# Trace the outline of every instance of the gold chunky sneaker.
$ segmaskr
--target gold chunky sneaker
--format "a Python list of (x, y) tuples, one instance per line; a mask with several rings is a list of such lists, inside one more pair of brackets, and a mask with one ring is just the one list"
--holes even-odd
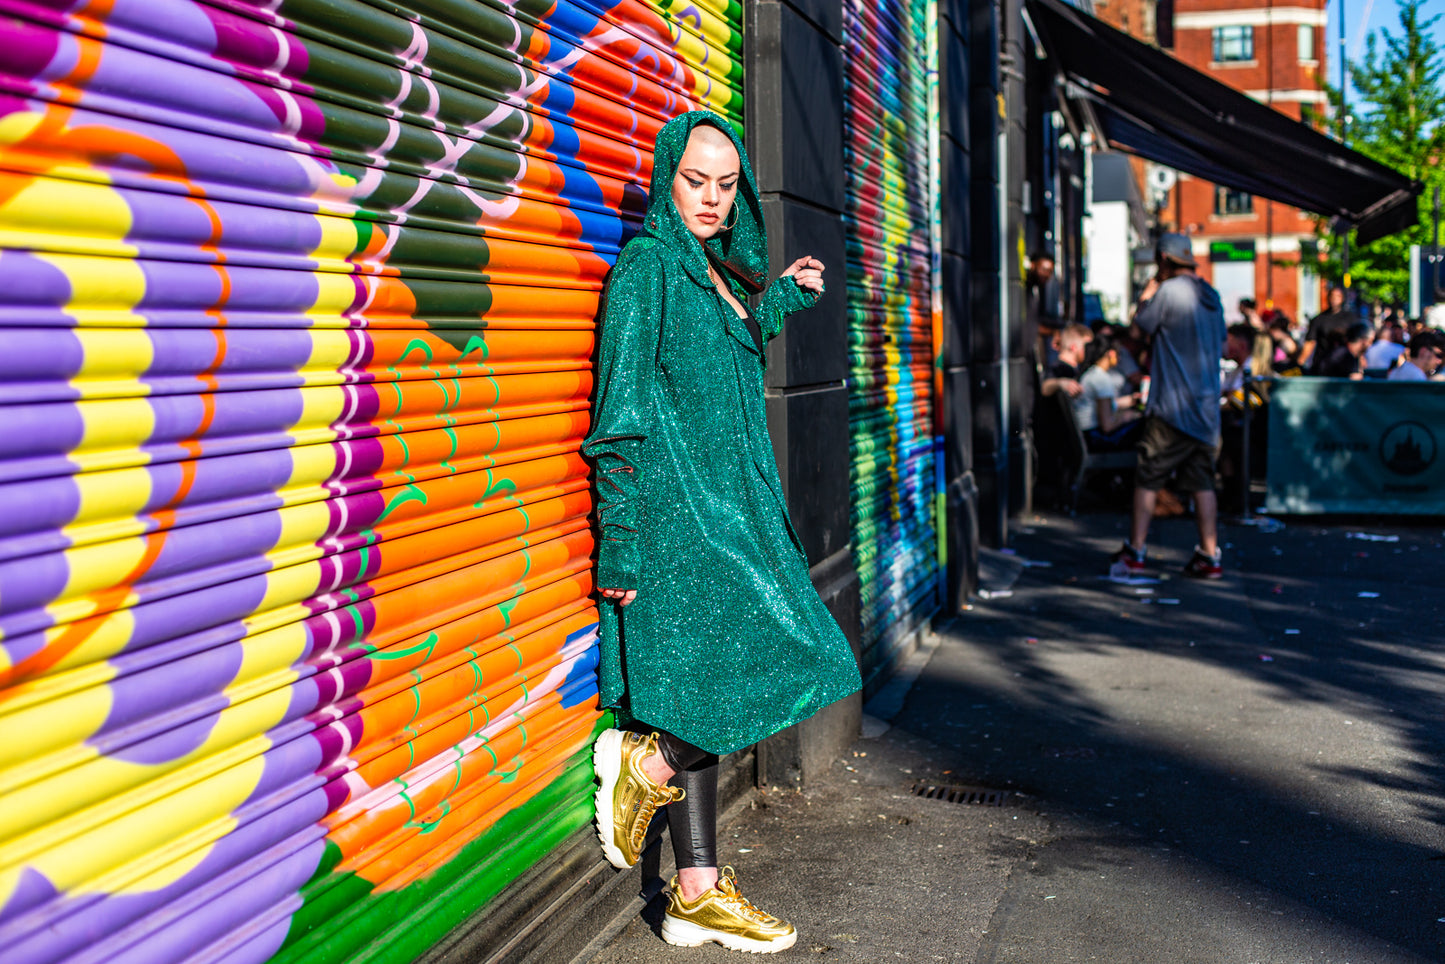
[(600, 785), (595, 794), (597, 832), (607, 860), (617, 869), (625, 869), (637, 863), (645, 843), (648, 826), (659, 807), (682, 800), (685, 790), (657, 784), (642, 772), (641, 765), (646, 757), (658, 752), (656, 733), (650, 736), (608, 728), (598, 738), (594, 746), (594, 770)]
[(798, 935), (791, 924), (760, 910), (738, 892), (735, 874), (731, 867), (724, 867), (716, 885), (690, 904), (683, 900), (677, 876), (671, 880), (668, 909), (663, 919), (661, 933), (664, 940), (676, 946), (696, 946), (711, 941), (733, 950), (755, 953), (775, 953), (792, 946)]

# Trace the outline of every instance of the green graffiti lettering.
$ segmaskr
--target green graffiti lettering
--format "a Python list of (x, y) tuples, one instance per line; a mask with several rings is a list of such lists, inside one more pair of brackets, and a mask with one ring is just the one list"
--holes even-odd
[(473, 334), (468, 339), (460, 355), (458, 360), (465, 360), (473, 351), (480, 351), (482, 360), (485, 361), (489, 359), (489, 347), (484, 339), (481, 335)]
[(514, 782), (520, 773), (523, 763), (520, 756), (514, 756), (510, 762), (512, 765), (510, 770), (499, 772), (500, 782), (507, 784)]
[(400, 357), (399, 361), (405, 362), (410, 354), (415, 350), (421, 352), (426, 363), (430, 363), (433, 359), (433, 353), (430, 347), (426, 342), (419, 338), (413, 338), (407, 345)]
[(445, 817), (449, 815), (450, 801), (443, 801), (440, 806), (440, 813), (435, 821), (420, 821), (413, 819), (406, 822), (404, 826), (408, 828), (417, 829), (424, 835), (434, 831), (442, 822)]
[[(404, 487), (389, 500), (383, 512), (376, 520), (376, 524), (382, 523), (399, 507), (410, 502), (419, 502), (423, 505), (427, 504), (427, 494), (413, 482)], [(405, 442), (402, 446), (405, 450)]]
[(439, 641), (438, 633), (432, 632), (422, 641), (411, 647), (391, 652), (377, 651), (370, 658), (378, 660), (394, 660), (403, 659), (421, 652), (425, 652), (425, 659), (430, 659), (436, 645)]
[(448, 427), (442, 430), (450, 440), (452, 445), (451, 451), (444, 457), (440, 460), (439, 464), (447, 468), (450, 473), (455, 474), (457, 470), (448, 462), (457, 454), (459, 447), (459, 441), (452, 427)]
[(504, 494), (516, 499), (516, 483), (509, 478), (495, 479), (493, 469), (486, 469), (487, 487), (481, 500), (475, 502), (473, 508), (480, 508), (486, 500), (498, 494)]

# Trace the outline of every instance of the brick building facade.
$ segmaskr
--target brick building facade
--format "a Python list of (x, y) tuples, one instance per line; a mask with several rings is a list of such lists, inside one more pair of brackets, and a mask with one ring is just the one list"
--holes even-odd
[[(1323, 88), (1327, 16), (1325, 0), (1173, 0), (1173, 53), (1182, 61), (1298, 120), (1307, 107), (1322, 115), (1327, 104)], [(1230, 190), (1188, 175), (1181, 175), (1163, 215), (1169, 226), (1193, 234), (1201, 271), (1219, 289), (1232, 316), (1240, 296), (1253, 295), (1261, 308), (1276, 307), (1296, 320), (1319, 311), (1322, 283), (1301, 253), (1301, 243), (1314, 241), (1313, 223), (1310, 216), (1292, 207)], [(1247, 153), (1252, 145), (1241, 142), (1238, 149)]]

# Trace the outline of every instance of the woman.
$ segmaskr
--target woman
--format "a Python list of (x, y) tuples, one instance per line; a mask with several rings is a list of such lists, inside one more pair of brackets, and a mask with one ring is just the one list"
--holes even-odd
[(766, 241), (756, 185), (740, 141), (726, 120), (701, 110), (675, 118), (658, 133), (649, 206), (641, 233), (624, 247), (609, 279), (600, 338), (593, 428), (582, 449), (595, 463), (598, 496), (601, 702), (632, 718), (630, 731), (606, 730), (595, 745), (598, 833), (608, 860), (621, 869), (637, 862), (652, 814), (666, 805), (678, 868), (661, 932), (669, 943), (691, 946), (713, 941), (736, 950), (775, 952), (792, 945), (797, 935), (790, 924), (758, 910), (740, 895), (730, 869), (719, 876), (715, 848), (717, 756), (758, 742), (860, 688), (860, 676), (850, 647), (812, 587), (804, 554), (788, 519), (766, 426), (763, 403), (764, 341), (779, 333), (786, 315), (812, 305), (823, 290), (822, 263), (804, 256), (764, 292), (754, 319), (745, 306), (745, 292), (760, 292), (767, 265)]

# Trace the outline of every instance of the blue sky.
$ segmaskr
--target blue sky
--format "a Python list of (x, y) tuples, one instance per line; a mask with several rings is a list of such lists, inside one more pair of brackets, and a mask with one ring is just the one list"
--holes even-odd
[[(1337, 85), (1339, 77), (1339, 15), (1343, 4), (1345, 19), (1347, 56), (1356, 62), (1364, 57), (1364, 35), (1372, 30), (1381, 35), (1387, 29), (1396, 35), (1400, 32), (1397, 0), (1328, 0), (1329, 23), (1327, 28), (1326, 49), (1328, 73), (1327, 82)], [(1420, 9), (1421, 19), (1428, 19), (1432, 14), (1445, 13), (1445, 4), (1438, 0), (1425, 0)], [(1432, 31), (1438, 45), (1445, 49), (1445, 16), (1441, 16)], [(1360, 30), (1362, 18), (1367, 16), (1365, 30)]]

